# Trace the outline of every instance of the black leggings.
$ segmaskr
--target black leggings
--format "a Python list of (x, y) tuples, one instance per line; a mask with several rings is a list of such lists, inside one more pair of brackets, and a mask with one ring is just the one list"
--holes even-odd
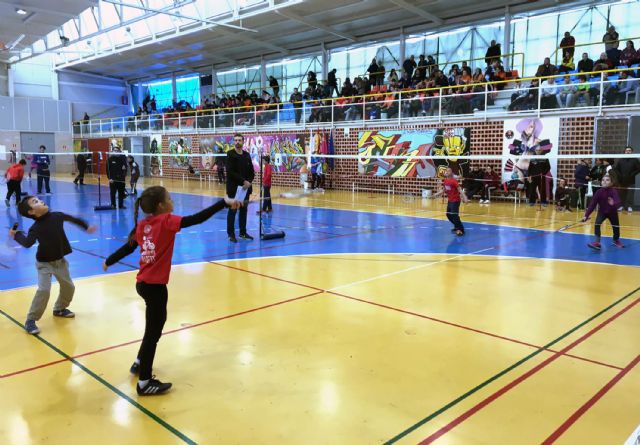
[(13, 193), (14, 194), (15, 193), (16, 204), (20, 202), (21, 198), (21, 181), (14, 180), (10, 180), (8, 181), (7, 182), (7, 191), (6, 200), (9, 201)]
[(146, 308), (145, 319), (146, 319), (144, 336), (137, 357), (140, 361), (140, 367), (139, 380), (147, 380), (152, 378), (152, 370), (157, 344), (161, 336), (162, 332), (167, 316), (167, 307), (168, 295), (167, 286), (163, 284), (149, 284), (142, 282), (137, 282), (136, 287), (137, 293), (145, 300)]
[(620, 237), (619, 218), (617, 212), (610, 215), (606, 215), (598, 212), (595, 222), (595, 233), (596, 237), (601, 238), (601, 226), (604, 221), (608, 219), (612, 227), (613, 231), (613, 241), (618, 240)]
[(464, 232), (464, 228), (459, 215), (460, 201), (456, 202), (448, 202), (447, 207), (447, 217), (450, 222), (454, 225), (455, 230), (460, 230), (458, 231)]

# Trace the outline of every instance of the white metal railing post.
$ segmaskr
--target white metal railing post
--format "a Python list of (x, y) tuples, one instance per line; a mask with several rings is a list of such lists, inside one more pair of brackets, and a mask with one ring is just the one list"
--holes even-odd
[(199, 121), (198, 111), (196, 111), (195, 114), (195, 123), (194, 128), (196, 133), (198, 132), (199, 126), (198, 119)]
[(235, 131), (236, 123), (236, 117), (235, 108), (236, 107), (232, 108), (232, 127)]
[(176, 113), (178, 114), (178, 124), (179, 122), (178, 129), (180, 133), (182, 129), (182, 119), (181, 114), (180, 112)]
[(162, 129), (163, 133), (166, 132), (165, 114), (166, 113), (163, 113), (162, 116)]
[(254, 131), (258, 130), (257, 129), (257, 106), (254, 105), (254, 111), (253, 109), (254, 119)]
[(362, 116), (363, 126), (365, 125), (365, 121), (366, 115), (365, 117), (366, 111), (366, 97), (364, 94), (362, 97)]
[(600, 115), (602, 115), (603, 111), (602, 110), (603, 103), (604, 89), (604, 74), (605, 73), (601, 72), (600, 77), (599, 88), (600, 92), (599, 96), (598, 113)]
[(331, 97), (331, 120), (332, 128), (335, 124), (335, 102)]
[(212, 125), (214, 133), (215, 133), (216, 129), (216, 110), (214, 109), (212, 109), (212, 121), (213, 121)]
[(100, 120), (98, 120), (99, 130), (100, 136), (103, 136), (102, 123), (102, 121)]
[(485, 122), (488, 118), (488, 89), (489, 85), (485, 83), (484, 94), (484, 112)]
[(539, 81), (537, 88), (538, 89), (537, 100), (537, 116), (540, 117), (541, 113), (541, 98), (542, 94), (541, 86), (541, 82)]
[(442, 88), (439, 89), (438, 104), (438, 121), (441, 122), (442, 122)]
[(402, 91), (400, 91), (398, 97), (398, 124), (401, 124), (402, 120)]
[(148, 114), (147, 117), (147, 126), (148, 124), (147, 131), (150, 132), (151, 132), (151, 114)]
[(302, 106), (302, 113), (303, 129), (306, 129), (306, 101), (303, 101)]

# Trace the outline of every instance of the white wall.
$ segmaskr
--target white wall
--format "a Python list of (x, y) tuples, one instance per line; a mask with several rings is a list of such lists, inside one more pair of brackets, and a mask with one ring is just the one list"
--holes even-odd
[(53, 75), (51, 57), (49, 54), (44, 54), (13, 65), (12, 68), (14, 75), (14, 97), (54, 98), (54, 89), (52, 86), (54, 76)]
[(127, 86), (124, 81), (101, 76), (89, 75), (67, 71), (58, 71), (58, 80), (60, 99), (70, 101), (72, 105), (72, 120), (81, 120), (86, 111), (91, 118), (100, 118), (120, 116), (130, 114), (130, 105), (122, 105), (122, 98), (127, 96)]

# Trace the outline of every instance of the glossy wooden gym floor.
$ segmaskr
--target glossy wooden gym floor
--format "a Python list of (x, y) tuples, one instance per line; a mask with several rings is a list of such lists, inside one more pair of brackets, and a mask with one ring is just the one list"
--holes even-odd
[[(137, 351), (144, 324), (143, 303), (134, 290), (136, 256), (107, 274), (99, 274), (102, 257), (118, 246), (132, 225), (131, 210), (93, 214), (96, 186), (87, 186), (79, 192), (67, 181), (55, 180), (51, 208), (83, 215), (101, 228), (92, 236), (68, 228), (75, 252), (68, 257), (77, 290), (72, 306), (76, 320), (53, 319), (48, 311), (40, 322), (41, 336), (26, 335), (21, 326), (34, 291), (34, 250), (17, 249), (0, 260), (0, 348), (0, 444), (50, 443), (139, 444), (201, 443), (206, 444), (375, 444), (379, 443), (498, 444), (622, 444), (638, 425), (640, 382), (640, 275), (640, 217), (622, 214), (624, 250), (617, 250), (607, 241), (599, 254), (586, 249), (592, 225), (578, 226), (569, 234), (556, 231), (580, 215), (505, 203), (471, 204), (462, 207), (468, 235), (457, 239), (450, 234), (442, 202), (334, 192), (278, 201), (269, 223), (288, 232), (284, 240), (227, 245), (224, 214), (178, 237), (169, 291), (169, 317), (158, 350), (154, 372), (175, 386), (165, 397), (138, 398), (128, 368)], [(219, 186), (166, 181), (176, 203), (176, 214), (190, 214), (213, 201)], [(6, 212), (4, 227), (17, 220), (26, 229), (30, 222), (16, 218), (14, 207)], [(250, 228), (256, 228), (255, 209), (250, 209)]]

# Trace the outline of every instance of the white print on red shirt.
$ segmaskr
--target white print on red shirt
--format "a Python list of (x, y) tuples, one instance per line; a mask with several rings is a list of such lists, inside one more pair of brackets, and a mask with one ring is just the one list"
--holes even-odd
[(147, 264), (154, 263), (156, 259), (155, 245), (152, 240), (154, 239), (150, 234), (152, 230), (152, 226), (148, 224), (144, 226), (143, 233), (144, 231), (141, 257), (141, 261)]

